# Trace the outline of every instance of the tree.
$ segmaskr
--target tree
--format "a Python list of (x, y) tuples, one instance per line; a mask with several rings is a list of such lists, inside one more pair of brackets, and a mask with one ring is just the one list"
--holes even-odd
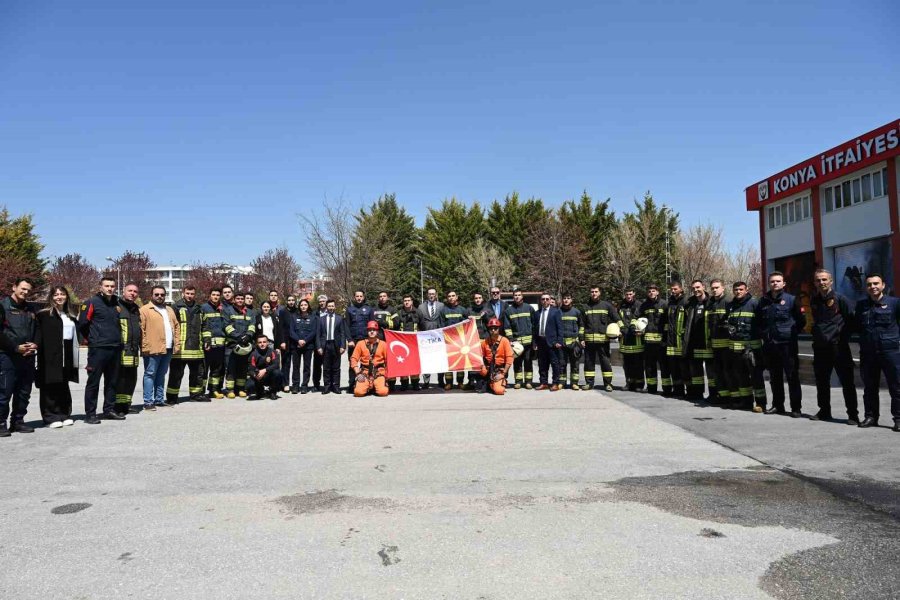
[(63, 285), (68, 289), (74, 303), (78, 303), (90, 297), (96, 291), (100, 276), (99, 268), (88, 262), (80, 253), (72, 253), (54, 259), (47, 274), (48, 282), (52, 285)]
[(580, 228), (570, 228), (555, 214), (551, 214), (549, 218), (539, 220), (532, 223), (526, 236), (527, 244), (530, 249), (529, 262), (525, 271), (526, 284), (539, 290), (553, 293), (559, 298), (563, 292), (570, 292), (583, 287), (589, 276), (591, 268), (591, 257), (586, 236)]
[(604, 262), (606, 266), (605, 274), (607, 298), (620, 298), (628, 287), (639, 289), (643, 287), (640, 279), (645, 271), (648, 260), (648, 256), (641, 247), (641, 240), (640, 223), (635, 220), (624, 219), (612, 231), (604, 248)]
[(484, 237), (485, 227), (483, 210), (477, 202), (468, 208), (457, 199), (444, 200), (439, 209), (429, 208), (424, 227), (421, 232), (421, 251), (427, 283), (433, 285), (444, 293), (454, 288), (463, 298), (475, 291), (475, 284), (462, 265), (467, 246)]
[(351, 273), (356, 286), (366, 291), (372, 301), (380, 290), (384, 290), (394, 297), (417, 290), (419, 286), (418, 270), (411, 267), (416, 264), (418, 233), (414, 218), (397, 203), (395, 194), (389, 194), (381, 197), (369, 207), (360, 209), (355, 219), (353, 242), (351, 250)]
[(706, 223), (693, 226), (683, 233), (678, 233), (678, 251), (676, 255), (676, 263), (678, 267), (678, 272), (683, 279), (685, 284), (695, 279), (700, 279), (706, 282), (712, 278), (721, 276), (726, 266), (727, 259), (724, 247), (724, 238), (721, 226)]
[(316, 268), (327, 276), (327, 282), (325, 289), (327, 295), (342, 304), (349, 302), (354, 291), (353, 275), (351, 271), (351, 249), (354, 232), (354, 218), (343, 201), (326, 202), (323, 211), (317, 211), (314, 216), (300, 215), (301, 226), (304, 230), (308, 246)]
[(244, 289), (254, 294), (260, 303), (267, 298), (270, 290), (277, 290), (282, 298), (294, 293), (301, 273), (301, 267), (285, 246), (268, 250), (253, 260), (250, 265), (252, 273), (244, 278)]
[(742, 241), (736, 249), (726, 252), (724, 268), (720, 277), (725, 281), (726, 289), (729, 290), (735, 281), (742, 281), (747, 283), (750, 293), (757, 297), (762, 293), (761, 282), (761, 264), (758, 247), (752, 245)]
[(43, 274), (46, 263), (40, 256), (44, 247), (35, 233), (31, 215), (27, 214), (12, 219), (7, 208), (3, 205), (0, 209), (0, 279), (2, 279), (2, 288), (0, 294), (8, 294), (14, 282), (15, 278), (24, 277), (31, 279), (34, 284), (35, 292), (40, 291), (44, 284)]
[(228, 281), (230, 272), (235, 268), (227, 263), (217, 263), (213, 264), (196, 262), (191, 265), (191, 269), (185, 281), (185, 285), (193, 285), (196, 289), (198, 300), (204, 301), (208, 298), (208, 293), (211, 289), (223, 287)]
[(606, 248), (610, 243), (610, 237), (617, 223), (615, 214), (609, 207), (610, 199), (595, 203), (585, 189), (578, 202), (571, 200), (564, 202), (559, 211), (560, 220), (568, 227), (572, 228), (576, 227), (580, 229), (583, 236), (586, 240), (590, 255), (590, 268), (589, 279), (595, 284), (608, 285), (609, 270), (606, 261)]
[(127, 284), (134, 283), (139, 287), (139, 297), (143, 299), (149, 299), (151, 289), (155, 282), (150, 278), (148, 270), (156, 266), (147, 253), (128, 250), (113, 261), (111, 266), (105, 270), (104, 275), (115, 279), (121, 284), (119, 295)]
[[(639, 238), (638, 243), (643, 260), (634, 279), (634, 285), (643, 288), (652, 283), (665, 287), (668, 283), (666, 274), (676, 269), (674, 262), (678, 246), (679, 215), (668, 208), (658, 206), (648, 190), (641, 202), (635, 201), (635, 212), (626, 214), (622, 220), (632, 223)], [(666, 248), (668, 240), (669, 267), (666, 262)]]
[(485, 293), (493, 284), (503, 289), (509, 289), (513, 281), (513, 275), (515, 268), (513, 261), (509, 256), (492, 243), (479, 238), (474, 243), (469, 245), (463, 256), (462, 267), (476, 285), (476, 289)]
[(485, 238), (513, 261), (512, 280), (517, 281), (522, 278), (528, 258), (529, 250), (526, 245), (526, 235), (530, 223), (547, 218), (550, 212), (544, 205), (541, 199), (531, 198), (521, 203), (517, 191), (506, 196), (502, 203), (496, 200), (491, 205), (485, 221)]

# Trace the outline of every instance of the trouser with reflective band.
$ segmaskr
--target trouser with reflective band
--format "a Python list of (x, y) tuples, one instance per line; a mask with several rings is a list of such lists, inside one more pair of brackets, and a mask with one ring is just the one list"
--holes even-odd
[[(456, 372), (450, 372), (442, 373), (441, 377), (445, 386), (448, 385), (452, 385), (454, 381), (454, 373), (455, 373), (455, 379), (457, 385), (462, 386), (465, 380), (466, 375), (466, 371), (456, 371)], [(355, 372), (353, 376), (355, 378)]]
[(619, 347), (619, 351), (622, 356), (626, 383), (626, 387), (633, 390), (643, 388), (645, 383), (643, 360), (644, 343), (643, 336), (629, 334), (627, 341), (623, 340)]
[(655, 342), (645, 344), (642, 358), (647, 391), (652, 392), (657, 392), (659, 381), (658, 376), (658, 370), (662, 380), (662, 386), (664, 391), (670, 390), (672, 384), (665, 358), (665, 348), (661, 343)]
[(196, 397), (202, 394), (204, 389), (204, 385), (205, 367), (203, 359), (184, 360), (179, 358), (172, 358), (169, 368), (169, 377), (166, 392), (166, 397), (167, 401), (176, 401), (178, 399), (185, 368), (187, 368), (189, 372), (188, 380), (189, 392), (190, 397)]
[(707, 363), (711, 362), (711, 359), (699, 358), (695, 357), (688, 359), (688, 375), (689, 379), (686, 379), (687, 397), (691, 399), (702, 399), (706, 386), (705, 370), (704, 368)]
[(707, 374), (710, 379), (710, 396), (712, 396), (717, 400), (727, 400), (730, 396), (730, 392), (727, 380), (727, 358), (730, 351), (728, 348), (713, 348), (712, 370), (707, 363)]
[(205, 351), (205, 358), (206, 374), (208, 378), (207, 388), (210, 393), (216, 392), (221, 393), (223, 385), (225, 362), (224, 364), (225, 347), (214, 347)]
[(900, 421), (900, 351), (894, 350), (860, 354), (861, 370), (864, 386), (864, 393), (863, 397), (865, 417), (877, 419), (880, 417), (879, 387), (882, 373), (883, 371), (891, 400), (891, 412), (895, 422)]
[(564, 378), (566, 386), (577, 386), (579, 383), (579, 359), (575, 358), (574, 353), (567, 345), (560, 351), (561, 359), (561, 382)]
[(125, 408), (125, 412), (131, 406), (134, 392), (138, 376), (138, 367), (120, 366), (116, 384), (116, 395), (115, 404)]
[(858, 420), (858, 401), (854, 378), (854, 366), (849, 344), (844, 343), (813, 345), (814, 359), (814, 369), (817, 391), (818, 409), (826, 415), (831, 415), (831, 372), (835, 371), (841, 384), (848, 418)]
[[(93, 347), (88, 350), (87, 370), (88, 376), (84, 393), (84, 403), (86, 416), (96, 416), (101, 376), (103, 378), (104, 392), (103, 413), (114, 410), (121, 349), (117, 347)], [(136, 369), (135, 371), (134, 384), (132, 384), (132, 393), (136, 382)]]
[(585, 378), (587, 385), (593, 385), (596, 378), (596, 366), (599, 361), (602, 379), (605, 385), (611, 385), (613, 375), (610, 357), (610, 342), (588, 342), (585, 347)]
[(802, 393), (799, 374), (798, 345), (796, 341), (784, 343), (771, 343), (764, 345), (763, 354), (765, 358), (766, 367), (769, 371), (773, 406), (777, 409), (784, 409), (785, 401), (784, 380), (787, 379), (791, 411), (801, 411)]
[(238, 392), (246, 390), (246, 385), (249, 366), (249, 356), (246, 355), (242, 356), (232, 352), (227, 368), (227, 375), (225, 387), (230, 392), (236, 391)]
[(734, 342), (726, 357), (726, 379), (728, 384), (729, 398), (733, 403), (748, 405), (753, 402), (765, 409), (767, 402), (765, 391), (761, 358), (758, 350), (745, 349), (745, 344), (741, 342)]
[(524, 384), (533, 383), (533, 364), (535, 357), (535, 353), (532, 347), (530, 340), (528, 343), (522, 342), (524, 349), (522, 353), (519, 357), (514, 358), (513, 366), (514, 374), (514, 379), (516, 384)]
[(679, 354), (669, 353), (670, 348), (667, 348), (667, 353), (665, 359), (667, 365), (670, 383), (668, 391), (664, 380), (663, 390), (676, 396), (683, 396), (685, 393), (685, 382), (690, 380), (690, 373), (689, 364), (690, 360), (684, 357)]

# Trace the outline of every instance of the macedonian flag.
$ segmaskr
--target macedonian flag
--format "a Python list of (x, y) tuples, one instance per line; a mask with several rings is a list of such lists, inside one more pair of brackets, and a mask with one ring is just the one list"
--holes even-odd
[(437, 373), (455, 371), (479, 370), (483, 364), (480, 342), (475, 322), (468, 318), (466, 321), (440, 329), (410, 333), (387, 330), (385, 334), (385, 340), (388, 346), (387, 357), (387, 377), (405, 377), (422, 373)]

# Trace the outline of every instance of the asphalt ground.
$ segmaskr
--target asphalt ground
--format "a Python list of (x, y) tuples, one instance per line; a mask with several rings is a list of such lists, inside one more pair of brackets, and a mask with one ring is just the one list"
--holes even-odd
[(0, 590), (12, 598), (900, 598), (895, 570), (900, 556), (896, 488), (900, 475), (896, 459), (900, 436), (883, 427), (873, 430), (716, 408), (636, 393), (511, 391), (504, 397), (432, 390), (383, 398), (286, 394), (278, 401), (219, 400), (208, 404), (188, 403), (114, 422), (19, 434), (0, 441), (6, 470), (0, 481)]

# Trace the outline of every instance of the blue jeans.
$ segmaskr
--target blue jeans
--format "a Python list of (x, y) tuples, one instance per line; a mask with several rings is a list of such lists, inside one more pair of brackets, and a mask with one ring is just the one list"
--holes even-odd
[(154, 404), (159, 405), (165, 403), (165, 381), (172, 355), (172, 351), (170, 348), (165, 355), (152, 355), (143, 357), (144, 368), (143, 381), (143, 402), (146, 407)]

